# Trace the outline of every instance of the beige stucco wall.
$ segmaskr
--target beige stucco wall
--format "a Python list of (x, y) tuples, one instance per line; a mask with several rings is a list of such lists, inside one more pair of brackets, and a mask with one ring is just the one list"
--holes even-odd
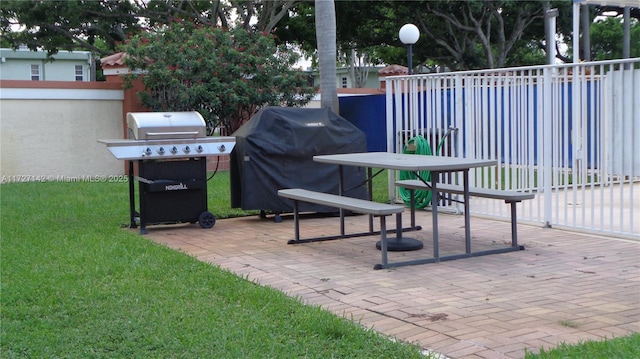
[[(24, 176), (24, 180), (32, 176), (37, 180), (37, 176), (102, 176), (124, 174), (123, 162), (116, 160), (107, 149), (105, 145), (97, 142), (98, 139), (109, 139), (122, 138), (122, 100), (114, 97), (114, 90), (91, 90), (87, 99), (76, 98), (46, 99), (33, 95), (34, 89), (24, 89), (26, 96), (22, 96), (12, 88), (14, 95), (10, 95), (6, 88), (0, 96), (0, 174), (5, 179), (11, 180), (10, 176)], [(70, 90), (50, 89), (48, 93), (53, 94)], [(63, 97), (83, 97), (83, 95), (71, 94)], [(111, 91), (107, 95), (103, 96), (101, 91)]]
[[(146, 111), (141, 107), (132, 107), (132, 101), (127, 105), (127, 96), (120, 83), (73, 82), (63, 81), (23, 81), (1, 80), (0, 88), (0, 183), (15, 181), (63, 180), (69, 177), (81, 177), (123, 175), (125, 171), (125, 163), (114, 158), (104, 144), (96, 142), (100, 139), (122, 139), (124, 134), (123, 127), (123, 113), (133, 111)], [(338, 89), (339, 94), (352, 93), (368, 93), (381, 91), (370, 89)], [(306, 106), (312, 108), (320, 107), (320, 96), (317, 96)], [(227, 169), (228, 156), (222, 156), (219, 169)], [(217, 161), (210, 157), (210, 170), (215, 169)]]

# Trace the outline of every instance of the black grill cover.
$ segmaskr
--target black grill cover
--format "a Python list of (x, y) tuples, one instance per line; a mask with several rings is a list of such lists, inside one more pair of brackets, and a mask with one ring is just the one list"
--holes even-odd
[[(366, 138), (363, 132), (343, 118), (326, 109), (267, 107), (261, 110), (231, 136), (236, 137), (236, 144), (230, 155), (231, 203), (233, 208), (241, 208), (245, 210), (262, 210), (276, 213), (293, 211), (291, 200), (277, 196), (277, 190), (287, 188), (300, 188), (329, 193), (338, 194), (338, 166), (313, 162), (313, 155), (366, 152)], [(344, 172), (346, 196), (367, 199), (366, 186), (361, 185), (365, 178), (365, 169), (345, 166)], [(317, 212), (336, 212), (335, 208), (300, 202), (300, 211)]]

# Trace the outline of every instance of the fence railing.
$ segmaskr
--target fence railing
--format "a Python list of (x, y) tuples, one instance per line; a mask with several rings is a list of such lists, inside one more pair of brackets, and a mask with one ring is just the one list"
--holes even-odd
[[(478, 169), (471, 173), (472, 185), (487, 188), (500, 188), (536, 192), (536, 199), (519, 205), (520, 219), (552, 227), (565, 227), (640, 239), (640, 139), (640, 107), (640, 58), (624, 60), (421, 75), (387, 77), (386, 106), (387, 150), (398, 152), (415, 152), (416, 135), (431, 154), (446, 156), (450, 155), (498, 160), (498, 167)], [(471, 208), (473, 213), (508, 218), (507, 207), (497, 201), (474, 199)], [(451, 209), (461, 210), (452, 201)], [(390, 184), (390, 195), (396, 192)], [(457, 181), (452, 176), (444, 181)]]

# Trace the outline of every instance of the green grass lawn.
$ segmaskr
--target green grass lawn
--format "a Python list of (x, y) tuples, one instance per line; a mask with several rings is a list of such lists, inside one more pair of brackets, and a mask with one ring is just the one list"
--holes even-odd
[[(313, 306), (308, 306), (273, 289), (262, 287), (218, 268), (154, 243), (132, 231), (121, 228), (128, 220), (128, 192), (126, 183), (20, 183), (0, 185), (1, 209), (1, 353), (1, 358), (124, 358), (173, 357), (196, 358), (360, 358), (422, 357), (417, 347), (388, 340), (372, 331)], [(218, 197), (217, 184), (211, 183), (211, 192)], [(216, 214), (218, 205), (214, 204), (210, 209)]]
[[(357, 318), (342, 319), (314, 306), (308, 306), (273, 289), (262, 287), (212, 265), (200, 262), (189, 256), (154, 243), (134, 231), (123, 229), (128, 223), (128, 185), (124, 183), (15, 183), (0, 185), (0, 357), (5, 358), (119, 358), (175, 357), (196, 358), (417, 358), (423, 356), (415, 346), (395, 342), (357, 324)], [(219, 218), (258, 213), (229, 208), (229, 172), (219, 172), (209, 183), (209, 210)], [(380, 175), (376, 182), (375, 200), (386, 201), (386, 176)], [(584, 345), (591, 358), (624, 358), (616, 355), (600, 356), (618, 345), (609, 345), (607, 351)], [(623, 353), (640, 354), (639, 337), (635, 335)]]
[(640, 358), (640, 332), (629, 336), (600, 341), (592, 341), (584, 342), (578, 345), (570, 345), (562, 344), (556, 348), (552, 349), (542, 349), (539, 354), (526, 353), (525, 359), (625, 359)]

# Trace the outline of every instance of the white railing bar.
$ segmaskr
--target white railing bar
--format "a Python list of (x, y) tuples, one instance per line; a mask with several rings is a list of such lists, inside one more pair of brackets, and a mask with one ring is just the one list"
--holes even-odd
[[(567, 64), (539, 65), (508, 68), (500, 68), (488, 70), (472, 70), (447, 73), (426, 74), (404, 75), (388, 76), (385, 80), (390, 81), (407, 78), (411, 78), (416, 79), (425, 77), (429, 78), (438, 77), (468, 76), (477, 75), (484, 75), (488, 72), (495, 73), (518, 71), (536, 70), (557, 69), (571, 68), (577, 65), (573, 63), (569, 63)], [(585, 62), (580, 63), (579, 66), (584, 67), (623, 64), (640, 62), (640, 57), (636, 58), (609, 60)]]

